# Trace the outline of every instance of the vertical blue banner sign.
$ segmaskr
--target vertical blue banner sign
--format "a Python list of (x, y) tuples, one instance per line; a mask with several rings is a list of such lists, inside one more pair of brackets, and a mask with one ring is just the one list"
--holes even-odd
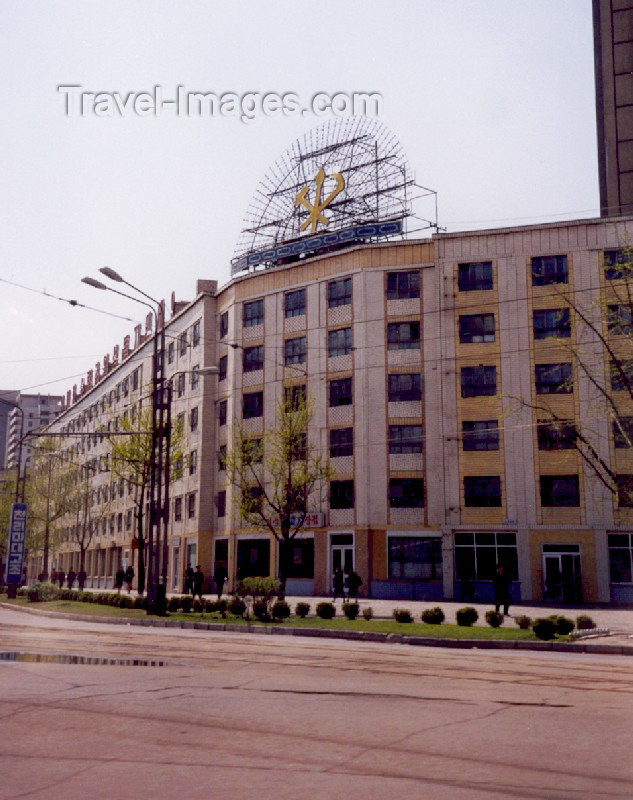
[(8, 542), (6, 573), (6, 583), (9, 585), (19, 586), (22, 581), (23, 566), (24, 560), (27, 512), (27, 505), (23, 503), (14, 503), (12, 507), (11, 520)]

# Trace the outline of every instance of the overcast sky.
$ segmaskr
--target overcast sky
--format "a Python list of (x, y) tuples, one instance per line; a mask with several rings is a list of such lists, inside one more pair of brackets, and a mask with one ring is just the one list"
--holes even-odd
[[(177, 85), (191, 92), (294, 92), (305, 102), (316, 92), (376, 91), (384, 97), (381, 121), (399, 137), (418, 182), (438, 190), (439, 222), (450, 231), (599, 216), (591, 11), (591, 0), (421, 0), (406, 2), (322, 0), (316, 5), (285, 0), (242, 2), (0, 0), (0, 150), (2, 157), (0, 200), (0, 278), (134, 319), (144, 317), (142, 307), (79, 283), (108, 264), (155, 297), (192, 299), (197, 278), (229, 280), (230, 261), (252, 193), (264, 173), (293, 140), (323, 120), (311, 115), (259, 119), (247, 124), (234, 117), (198, 118), (164, 111), (160, 116), (68, 114), (60, 85), (80, 85), (85, 92), (142, 93), (161, 86), (165, 99), (175, 98)], [(133, 329), (133, 323), (76, 307), (0, 281), (0, 388), (63, 393)]]

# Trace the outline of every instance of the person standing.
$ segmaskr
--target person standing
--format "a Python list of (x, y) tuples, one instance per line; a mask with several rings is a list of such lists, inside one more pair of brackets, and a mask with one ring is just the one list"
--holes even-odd
[(336, 567), (334, 572), (333, 579), (333, 600), (334, 602), (339, 595), (345, 601), (345, 577), (343, 572), (340, 567)]
[(117, 590), (117, 594), (120, 594), (125, 578), (125, 572), (121, 565), (116, 573), (115, 578), (115, 586)]
[(496, 573), (493, 579), (495, 609), (498, 614), (501, 605), (505, 616), (509, 614), (509, 608), (512, 600), (510, 592), (510, 588), (511, 580), (507, 574), (503, 564), (498, 564)]
[(185, 571), (184, 586), (184, 590), (185, 594), (193, 593), (193, 585), (194, 571), (192, 567), (188, 566)]
[(221, 598), (223, 591), (223, 587), (226, 580), (228, 576), (228, 573), (221, 561), (217, 565), (213, 575), (213, 579), (219, 600)]
[(76, 573), (72, 569), (68, 572), (67, 577), (67, 583), (68, 589), (72, 589), (76, 578)]
[(57, 572), (57, 580), (59, 584), (59, 589), (63, 588), (63, 584), (66, 578), (64, 570), (63, 569)]
[(351, 569), (347, 576), (348, 593), (348, 597), (351, 598), (357, 599), (358, 594), (358, 590), (363, 582), (359, 575), (357, 574), (355, 570)]
[(127, 566), (125, 573), (125, 580), (127, 585), (128, 595), (132, 590), (133, 581), (135, 572), (131, 564)]
[(197, 565), (195, 571), (193, 575), (193, 588), (192, 593), (194, 600), (197, 595), (202, 601), (202, 596), (204, 581), (204, 575), (201, 569), (201, 565)]

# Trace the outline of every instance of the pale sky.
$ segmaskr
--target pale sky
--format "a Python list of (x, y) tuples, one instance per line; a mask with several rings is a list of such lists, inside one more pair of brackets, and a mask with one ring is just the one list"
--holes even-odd
[[(243, 217), (259, 179), (292, 141), (323, 120), (310, 114), (293, 118), (261, 118), (247, 125), (235, 118), (189, 118), (165, 112), (159, 116), (67, 116), (59, 85), (80, 85), (86, 92), (141, 93), (161, 86), (166, 99), (175, 96), (178, 84), (193, 92), (294, 92), (307, 101), (316, 92), (378, 91), (384, 99), (381, 120), (399, 138), (419, 183), (438, 191), (439, 223), (452, 231), (599, 216), (591, 0), (412, 0), (405, 2), (322, 0), (316, 5), (287, 0), (248, 2), (108, 0), (0, 0), (0, 151), (2, 155), (0, 206), (0, 278), (138, 320), (145, 316), (142, 307), (79, 283), (107, 264), (156, 298), (191, 300), (199, 277), (226, 283)], [(0, 282), (0, 388), (64, 393), (132, 330), (135, 324), (79, 308)]]

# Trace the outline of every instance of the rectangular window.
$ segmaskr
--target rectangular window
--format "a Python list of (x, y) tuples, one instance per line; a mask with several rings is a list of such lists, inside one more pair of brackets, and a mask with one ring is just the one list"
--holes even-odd
[(495, 575), (498, 564), (503, 564), (507, 575), (514, 581), (518, 580), (518, 560), (516, 538), (516, 533), (471, 532), (455, 533), (455, 572), (457, 581), (474, 580), (492, 581)]
[(558, 338), (571, 338), (571, 321), (569, 309), (546, 309), (533, 311), (533, 331), (535, 339)]
[(263, 417), (263, 394), (262, 390), (257, 392), (248, 393), (243, 395), (243, 418), (246, 419), (259, 417)]
[(395, 272), (387, 274), (387, 300), (410, 299), (419, 298), (420, 294), (419, 289), (419, 270), (406, 272)]
[(290, 557), (286, 566), (286, 575), (290, 578), (306, 578), (310, 579), (314, 578), (314, 538), (296, 538), (291, 541), (290, 550)]
[(419, 425), (391, 425), (389, 428), (389, 454), (413, 454), (422, 453), (422, 427)]
[(633, 474), (616, 474), (616, 479), (618, 494), (618, 506), (622, 508), (633, 508)]
[(552, 284), (567, 284), (569, 279), (567, 255), (558, 255), (556, 256), (533, 257), (531, 260), (532, 282), (532, 286), (542, 286)]
[(609, 250), (604, 252), (604, 262), (605, 276), (606, 280), (618, 280), (625, 277), (630, 278), (633, 268), (631, 252), (621, 249), (616, 250)]
[(469, 476), (464, 478), (464, 501), (466, 507), (501, 507), (501, 481), (500, 476)]
[(179, 373), (177, 377), (177, 396), (182, 397), (184, 393), (185, 389), (185, 373)]
[(461, 397), (466, 398), (481, 396), (494, 396), (496, 393), (496, 366), (461, 367)]
[(459, 291), (468, 291), (493, 290), (493, 275), (492, 262), (488, 261), (486, 262), (477, 262), (460, 264), (458, 268), (458, 287)]
[(127, 531), (131, 530), (132, 526), (133, 517), (133, 513), (131, 509), (126, 512), (125, 526)]
[(468, 421), (462, 422), (462, 445), (463, 451), (495, 451), (499, 450), (499, 429), (497, 420), (486, 420), (484, 421)]
[(284, 354), (285, 364), (289, 365), (297, 363), (305, 363), (306, 357), (306, 337), (298, 337), (285, 340), (284, 345)]
[(264, 299), (259, 299), (251, 302), (244, 303), (243, 308), (243, 327), (252, 327), (264, 324)]
[(306, 312), (306, 289), (300, 289), (285, 294), (285, 318), (304, 315)]
[(572, 449), (575, 447), (578, 438), (577, 431), (575, 424), (567, 421), (538, 421), (537, 432), (538, 446), (539, 450), (549, 450)]
[(220, 315), (219, 322), (219, 338), (224, 339), (228, 334), (228, 319), (229, 315), (227, 310)]
[(190, 451), (189, 460), (189, 474), (194, 475), (197, 470), (197, 450)]
[(607, 315), (608, 331), (610, 335), (622, 335), (631, 337), (633, 334), (633, 318), (632, 307), (629, 305), (609, 305)]
[(535, 365), (535, 386), (537, 394), (565, 394), (573, 392), (573, 384), (572, 367), (571, 363), (562, 363), (558, 364), (539, 364)]
[(168, 345), (168, 362), (169, 364), (173, 363), (174, 359), (175, 351), (175, 347), (174, 342), (170, 342)]
[(226, 513), (226, 491), (222, 491), (218, 492), (217, 497), (217, 514), (219, 518), (225, 517)]
[(220, 426), (226, 425), (227, 421), (227, 400), (221, 400), (218, 405), (218, 422)]
[(190, 412), (190, 431), (196, 431), (198, 427), (198, 406), (192, 408)]
[(329, 383), (329, 406), (332, 407), (348, 405), (352, 405), (352, 378), (350, 377), (332, 380)]
[(328, 356), (333, 357), (346, 355), (352, 352), (352, 332), (351, 328), (344, 328), (328, 332)]
[(633, 360), (619, 360), (610, 362), (610, 378), (611, 388), (615, 391), (628, 391), (633, 397)]
[(608, 544), (610, 575), (610, 583), (633, 583), (633, 572), (632, 568), (633, 558), (633, 534), (625, 533), (620, 533), (616, 534), (608, 534)]
[(459, 318), (459, 334), (461, 343), (474, 343), (495, 342), (495, 321), (494, 314), (477, 314), (475, 315), (461, 315)]
[(330, 481), (330, 509), (349, 509), (354, 507), (354, 480)]
[(196, 321), (193, 326), (192, 331), (192, 346), (198, 346), (200, 343), (201, 324), (200, 321)]
[(424, 508), (424, 495), (423, 480), (415, 478), (397, 478), (395, 479), (390, 479), (389, 486), (390, 508)]
[(182, 497), (177, 497), (174, 501), (174, 521), (182, 521)]
[(353, 428), (342, 428), (340, 429), (334, 429), (330, 430), (330, 457), (333, 458), (353, 455)]
[(420, 401), (422, 396), (421, 391), (421, 373), (398, 373), (388, 375), (388, 402), (412, 402)]
[(188, 333), (184, 332), (179, 336), (179, 352), (182, 357), (186, 354), (188, 341), (187, 334)]
[(351, 304), (352, 300), (352, 281), (350, 277), (328, 282), (328, 309)]
[(264, 365), (264, 345), (257, 345), (259, 346), (248, 347), (243, 350), (243, 371), (244, 373), (262, 370)]
[(140, 370), (138, 368), (133, 372), (132, 377), (132, 387), (134, 391), (138, 390), (139, 386), (139, 374)]
[(541, 505), (544, 507), (576, 507), (580, 505), (579, 490), (579, 479), (577, 475), (542, 475), (540, 478), (540, 485)]
[(191, 374), (191, 389), (197, 389), (199, 385), (199, 365), (195, 365), (192, 369)]
[(196, 513), (196, 493), (191, 493), (187, 495), (187, 512), (190, 519), (194, 518)]
[(393, 536), (388, 538), (388, 570), (390, 579), (442, 580), (442, 537)]
[(249, 464), (262, 463), (263, 459), (263, 442), (261, 438), (249, 438), (242, 439), (242, 460), (244, 464)]
[(227, 376), (228, 364), (228, 357), (229, 356), (225, 355), (220, 357), (218, 364), (218, 380), (222, 381), (226, 380)]
[(123, 528), (123, 514), (118, 512), (117, 517), (117, 531), (118, 533), (122, 532)]
[(130, 384), (129, 377), (126, 377), (123, 383), (123, 391), (124, 397), (128, 397)]
[(388, 323), (388, 350), (415, 349), (420, 347), (420, 322), (397, 322), (395, 323)]
[(620, 417), (612, 422), (614, 445), (616, 449), (628, 448), (633, 446), (633, 417)]
[(301, 407), (305, 406), (307, 401), (306, 396), (306, 385), (296, 385), (294, 386), (285, 387), (284, 394), (284, 401), (286, 409), (290, 411), (295, 411)]
[(224, 471), (226, 467), (227, 447), (226, 445), (220, 445), (218, 452), (218, 471)]

